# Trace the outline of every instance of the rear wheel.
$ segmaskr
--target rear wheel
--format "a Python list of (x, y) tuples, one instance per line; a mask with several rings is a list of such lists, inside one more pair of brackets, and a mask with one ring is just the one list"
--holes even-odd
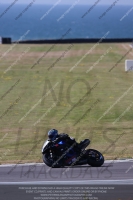
[(93, 149), (89, 149), (88, 151), (87, 149), (88, 159), (88, 164), (94, 167), (98, 167), (102, 166), (104, 162), (104, 158), (102, 154), (98, 151)]
[(62, 166), (57, 162), (57, 161), (52, 158), (51, 158), (50, 154), (46, 153), (47, 154), (43, 154), (43, 162), (48, 166), (54, 168), (58, 168)]

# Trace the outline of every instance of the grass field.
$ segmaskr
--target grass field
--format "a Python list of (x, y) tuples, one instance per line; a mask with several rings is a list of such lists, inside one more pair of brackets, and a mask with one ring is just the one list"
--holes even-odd
[[(37, 162), (42, 162), (41, 157), (41, 150), (43, 143), (47, 137), (47, 131), (52, 128), (56, 128), (61, 132), (65, 132), (76, 138), (79, 141), (86, 138), (91, 138), (91, 147), (103, 152), (105, 159), (122, 158), (133, 158), (132, 148), (133, 149), (133, 93), (133, 72), (126, 73), (124, 69), (125, 63), (125, 59), (132, 59), (133, 52), (131, 50), (122, 60), (122, 57), (130, 48), (128, 43), (124, 44), (117, 44), (101, 44), (94, 46), (96, 44), (57, 44), (53, 46), (51, 44), (33, 45), (29, 44), (5, 45), (0, 45), (0, 86), (1, 84), (0, 94), (0, 163), (14, 163)], [(110, 72), (108, 71), (115, 66)], [(85, 72), (90, 69), (88, 73)]]

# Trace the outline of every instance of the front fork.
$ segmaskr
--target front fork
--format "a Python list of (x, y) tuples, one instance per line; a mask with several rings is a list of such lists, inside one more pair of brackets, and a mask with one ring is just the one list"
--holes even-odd
[(50, 149), (50, 157), (53, 158), (52, 151)]

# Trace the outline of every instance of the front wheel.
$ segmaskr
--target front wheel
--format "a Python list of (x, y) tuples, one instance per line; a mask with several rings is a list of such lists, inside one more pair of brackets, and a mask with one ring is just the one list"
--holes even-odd
[(102, 154), (98, 151), (93, 149), (89, 149), (88, 151), (87, 149), (88, 160), (88, 164), (94, 167), (98, 167), (102, 166), (104, 162), (104, 158)]
[(48, 166), (54, 168), (59, 168), (62, 166), (58, 163), (60, 162), (53, 161), (55, 160), (51, 158), (49, 153), (45, 153), (47, 154), (43, 154), (43, 162)]

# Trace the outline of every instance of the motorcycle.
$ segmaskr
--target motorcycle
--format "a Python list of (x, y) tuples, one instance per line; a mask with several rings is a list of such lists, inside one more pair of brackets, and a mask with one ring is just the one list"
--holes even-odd
[(61, 167), (79, 165), (83, 165), (87, 164), (93, 167), (98, 167), (102, 166), (104, 162), (104, 158), (102, 154), (98, 151), (94, 149), (86, 149), (86, 147), (90, 144), (90, 140), (88, 139), (86, 139), (80, 142), (77, 149), (76, 142), (72, 145), (68, 147), (68, 146), (65, 141), (60, 139), (59, 141), (58, 139), (54, 142), (52, 142), (48, 140), (44, 143), (43, 148), (42, 146), (43, 161), (46, 165), (53, 168), (57, 168)]

